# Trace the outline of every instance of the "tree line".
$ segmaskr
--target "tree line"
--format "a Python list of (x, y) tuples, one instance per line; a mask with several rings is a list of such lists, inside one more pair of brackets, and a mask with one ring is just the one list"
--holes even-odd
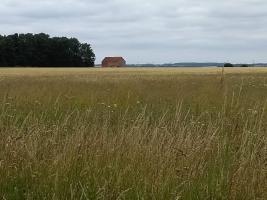
[(235, 65), (231, 63), (226, 63), (225, 62), (224, 67), (249, 67), (249, 65), (247, 64), (237, 64)]
[(0, 35), (0, 67), (27, 67), (25, 66), (34, 67), (93, 67), (95, 60), (95, 55), (90, 45), (86, 43), (80, 43), (77, 38), (55, 37), (51, 37), (47, 34), (42, 33), (38, 34), (33, 34), (29, 33), (27, 34), (16, 34), (5, 36)]

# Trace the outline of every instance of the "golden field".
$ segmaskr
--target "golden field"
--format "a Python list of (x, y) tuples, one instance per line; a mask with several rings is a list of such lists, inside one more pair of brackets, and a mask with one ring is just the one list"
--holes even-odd
[[(219, 67), (201, 67), (197, 68), (193, 67), (192, 68), (184, 67), (174, 68), (170, 67), (160, 68), (143, 68), (138, 68), (81, 68), (0, 68), (0, 76), (55, 76), (60, 75), (58, 76), (67, 75), (93, 75), (104, 74), (108, 73), (108, 75), (111, 73), (117, 73), (119, 74), (132, 73), (128, 75), (134, 75), (139, 74), (137, 75), (154, 74), (164, 75), (173, 74), (220, 74), (222, 69)], [(232, 68), (225, 68), (225, 74), (232, 74), (236, 73), (241, 74), (246, 74), (251, 73), (249, 74), (262, 73), (267, 73), (267, 68), (265, 67), (244, 68), (238, 67)]]
[(267, 68), (227, 68), (222, 75), (222, 68), (149, 68), (91, 69), (59, 68), (55, 69), (13, 68), (0, 68), (0, 199), (158, 199), (267, 199), (267, 118), (266, 114), (267, 92)]

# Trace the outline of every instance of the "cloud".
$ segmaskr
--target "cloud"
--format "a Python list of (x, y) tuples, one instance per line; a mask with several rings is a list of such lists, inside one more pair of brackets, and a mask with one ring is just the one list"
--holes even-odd
[(267, 27), (267, 2), (263, 0), (226, 0), (222, 1), (206, 0), (134, 0), (57, 0), (5, 0), (0, 2), (0, 20), (1, 34), (11, 34), (17, 32), (31, 32), (35, 33), (42, 32), (48, 33), (53, 36), (61, 36), (76, 37), (82, 41), (92, 44), (99, 63), (104, 56), (113, 55), (121, 55), (127, 58), (129, 63), (146, 62), (162, 63), (167, 62), (192, 61), (225, 61), (238, 62), (267, 61), (266, 55)]

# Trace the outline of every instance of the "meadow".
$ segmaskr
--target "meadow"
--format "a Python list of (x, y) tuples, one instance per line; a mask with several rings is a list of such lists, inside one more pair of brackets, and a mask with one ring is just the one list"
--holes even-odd
[(223, 75), (220, 68), (161, 68), (85, 69), (15, 69), (2, 68), (0, 74), (0, 197), (5, 200), (14, 199), (52, 199), (56, 200), (75, 199), (95, 199), (102, 200), (137, 199), (141, 200), (152, 199), (158, 200), (203, 199), (229, 200), (233, 199), (262, 200), (267, 199), (267, 68), (240, 68), (226, 69)]

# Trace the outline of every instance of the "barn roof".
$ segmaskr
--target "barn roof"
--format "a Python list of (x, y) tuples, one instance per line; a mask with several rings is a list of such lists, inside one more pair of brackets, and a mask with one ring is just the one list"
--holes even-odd
[(125, 61), (123, 57), (105, 57), (103, 61), (107, 61), (106, 60), (117, 62), (118, 61), (123, 61), (121, 60)]

